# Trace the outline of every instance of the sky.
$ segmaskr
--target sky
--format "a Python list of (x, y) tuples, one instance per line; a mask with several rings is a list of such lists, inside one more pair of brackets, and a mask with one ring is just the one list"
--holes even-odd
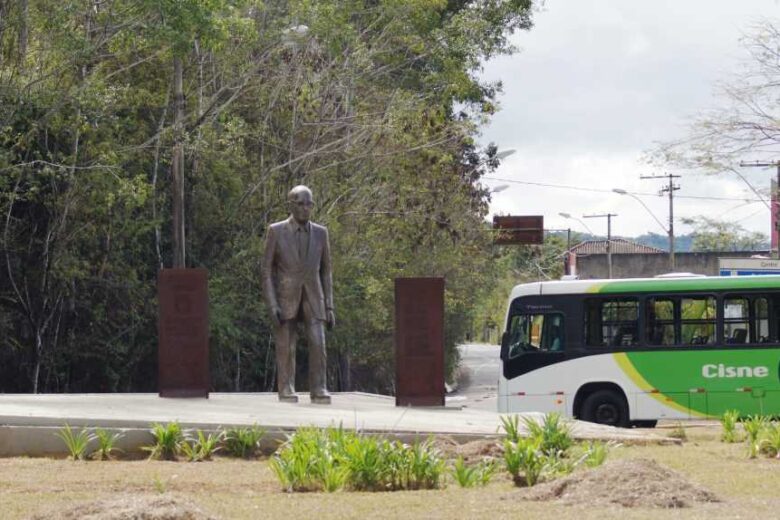
[[(479, 141), (483, 146), (493, 141), (500, 150), (515, 150), (484, 183), (490, 187), (510, 186), (492, 194), (491, 214), (545, 215), (545, 229), (570, 229), (607, 235), (605, 218), (582, 219), (582, 215), (612, 213), (612, 235), (635, 236), (648, 232), (665, 233), (664, 229), (634, 197), (612, 193), (614, 187), (641, 195), (636, 195), (665, 227), (668, 221), (668, 198), (657, 195), (665, 180), (640, 180), (640, 175), (659, 175), (678, 172), (653, 168), (643, 162), (642, 157), (659, 142), (683, 138), (694, 115), (718, 104), (717, 85), (734, 76), (747, 56), (738, 39), (761, 19), (780, 19), (780, 0), (655, 0), (548, 0), (535, 16), (533, 29), (513, 35), (513, 42), (522, 50), (511, 56), (502, 56), (486, 63), (480, 77), (487, 81), (501, 81), (500, 110), (483, 130)], [(701, 215), (738, 223), (747, 229), (770, 234), (769, 210), (765, 204), (740, 199), (756, 199), (736, 176), (707, 176), (694, 172), (685, 172), (674, 195), (675, 235), (691, 232), (679, 219)], [(759, 188), (768, 188), (775, 169), (752, 168), (743, 172)], [(522, 183), (554, 184), (601, 191), (555, 188)], [(703, 200), (690, 197), (722, 197), (736, 200)], [(558, 213), (566, 212), (580, 220), (562, 218)]]

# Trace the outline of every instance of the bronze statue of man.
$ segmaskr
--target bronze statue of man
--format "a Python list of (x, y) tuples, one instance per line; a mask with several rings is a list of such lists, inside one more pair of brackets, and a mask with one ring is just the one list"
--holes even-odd
[(309, 384), (312, 403), (331, 404), (330, 396), (326, 388), (326, 369), (325, 324), (330, 331), (335, 324), (329, 239), (327, 228), (309, 221), (314, 203), (312, 193), (308, 187), (300, 185), (293, 188), (288, 195), (288, 203), (291, 215), (288, 219), (271, 224), (267, 231), (263, 267), (263, 283), (265, 296), (274, 327), (276, 349), (278, 398), (281, 402), (298, 402), (295, 392), (295, 360), (298, 322), (304, 323), (309, 345)]

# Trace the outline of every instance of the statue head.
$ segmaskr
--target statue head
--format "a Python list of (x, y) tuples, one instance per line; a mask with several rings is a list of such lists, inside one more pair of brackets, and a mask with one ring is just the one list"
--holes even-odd
[(290, 190), (288, 194), (288, 205), (291, 213), (296, 221), (301, 224), (304, 224), (309, 221), (314, 204), (312, 192), (307, 186), (299, 185)]

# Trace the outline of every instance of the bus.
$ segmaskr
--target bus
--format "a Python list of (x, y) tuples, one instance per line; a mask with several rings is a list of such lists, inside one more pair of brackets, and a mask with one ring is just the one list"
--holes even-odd
[(516, 286), (511, 293), (501, 345), (501, 371), (498, 387), (498, 412), (555, 412), (586, 421), (622, 427), (636, 426), (653, 427), (659, 419), (717, 418), (728, 410), (736, 410), (743, 416), (754, 414), (780, 415), (780, 276), (710, 277), (692, 275), (680, 277), (536, 282)]

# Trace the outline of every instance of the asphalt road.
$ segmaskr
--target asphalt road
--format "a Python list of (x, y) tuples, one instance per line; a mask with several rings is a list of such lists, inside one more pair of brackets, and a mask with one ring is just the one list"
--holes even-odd
[(457, 390), (448, 396), (448, 402), (469, 408), (492, 411), (497, 411), (497, 385), (500, 368), (499, 349), (498, 345), (476, 344), (466, 344), (458, 347), (461, 355), (461, 373)]

